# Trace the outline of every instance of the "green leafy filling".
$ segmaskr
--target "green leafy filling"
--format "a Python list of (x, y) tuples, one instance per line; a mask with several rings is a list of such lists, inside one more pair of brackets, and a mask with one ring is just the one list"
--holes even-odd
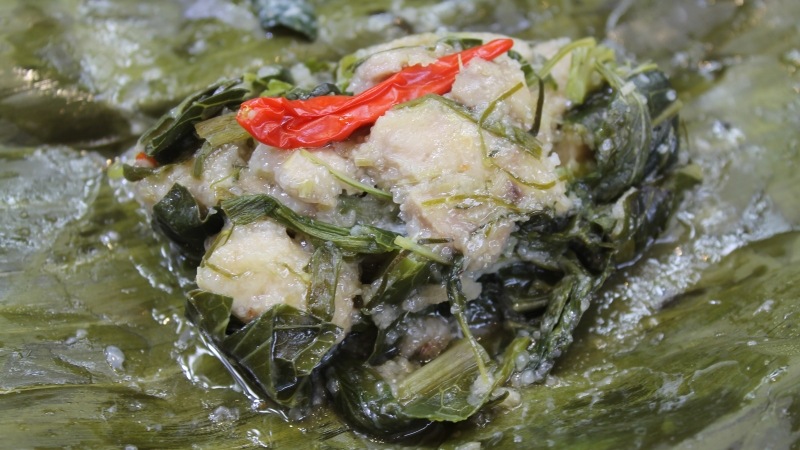
[(246, 386), (281, 405), (289, 408), (306, 406), (312, 396), (311, 374), (342, 336), (343, 330), (337, 326), (285, 304), (273, 306), (254, 320), (230, 333), (227, 330), (231, 313), (232, 299), (202, 291), (193, 291), (188, 295), (187, 314), (199, 327), (204, 337), (212, 347), (218, 349), (228, 366)]
[(277, 27), (282, 27), (298, 33), (313, 41), (317, 38), (318, 30), (317, 18), (313, 7), (307, 0), (249, 0), (255, 12), (263, 29), (268, 30), (273, 30)]
[(206, 214), (189, 191), (180, 184), (175, 184), (170, 190), (153, 208), (153, 218), (154, 226), (172, 241), (179, 245), (186, 254), (196, 257), (202, 256), (205, 250), (204, 245), (206, 239), (219, 232), (223, 225), (223, 220), (220, 214), (213, 212)]

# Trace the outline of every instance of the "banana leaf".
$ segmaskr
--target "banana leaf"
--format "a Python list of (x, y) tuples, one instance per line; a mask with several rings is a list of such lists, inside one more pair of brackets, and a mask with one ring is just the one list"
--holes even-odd
[(166, 246), (102, 171), (106, 158), (128, 147), (153, 118), (211, 82), (250, 71), (275, 57), (334, 60), (370, 42), (437, 27), (499, 31), (526, 38), (583, 37), (607, 38), (641, 60), (652, 59), (667, 72), (682, 104), (679, 134), (690, 157), (703, 173), (702, 182), (687, 194), (676, 217), (646, 253), (609, 278), (575, 331), (574, 341), (543, 384), (519, 390), (518, 408), (494, 409), (410, 446), (451, 449), (466, 445), (503, 448), (793, 448), (800, 440), (800, 336), (797, 331), (800, 266), (800, 208), (797, 197), (798, 62), (800, 5), (791, 0), (764, 2), (655, 2), (517, 2), (513, 1), (379, 2), (315, 2), (320, 28), (317, 42), (310, 43), (287, 36), (265, 37), (254, 14), (239, 15), (243, 5), (221, 1), (151, 3), (12, 0), (0, 3), (0, 199), (0, 330), (0, 430), (8, 447), (153, 448), (203, 447), (391, 448), (397, 445), (367, 440), (327, 408), (291, 425), (268, 406), (252, 404), (184, 316), (183, 286), (193, 275), (163, 258)]

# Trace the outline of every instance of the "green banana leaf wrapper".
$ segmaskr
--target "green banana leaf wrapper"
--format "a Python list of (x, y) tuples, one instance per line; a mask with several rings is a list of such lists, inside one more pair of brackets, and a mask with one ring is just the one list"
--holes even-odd
[[(798, 158), (800, 39), (794, 18), (800, 16), (796, 2), (550, 2), (371, 2), (369, 8), (354, 2), (308, 2), (315, 15), (289, 18), (258, 12), (265, 2), (206, 1), (140, 5), (129, 2), (3, 1), (0, 38), (0, 189), (4, 213), (0, 225), (0, 429), (9, 447), (221, 447), (376, 448), (401, 445), (377, 442), (357, 432), (331, 408), (324, 406), (294, 423), (267, 403), (253, 403), (184, 313), (184, 289), (190, 285), (186, 261), (167, 259), (168, 243), (153, 232), (133, 201), (121, 196), (104, 172), (109, 160), (128, 147), (170, 107), (222, 78), (233, 78), (273, 62), (333, 61), (363, 45), (442, 26), (454, 30), (490, 30), (530, 39), (594, 36), (618, 45), (640, 60), (655, 60), (670, 78), (683, 105), (678, 133), (685, 137), (685, 151), (702, 172), (702, 183), (686, 193), (678, 211), (654, 245), (632, 263), (610, 276), (572, 335), (575, 342), (556, 361), (544, 383), (520, 390), (520, 406), (501, 415), (477, 415), (433, 437), (404, 445), (451, 448), (478, 443), (484, 447), (631, 448), (790, 448), (800, 437), (798, 308), (800, 264), (800, 208), (796, 195)], [(319, 356), (304, 354), (306, 363)]]

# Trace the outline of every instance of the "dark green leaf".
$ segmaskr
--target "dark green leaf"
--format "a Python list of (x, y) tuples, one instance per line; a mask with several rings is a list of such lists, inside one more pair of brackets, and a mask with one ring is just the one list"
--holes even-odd
[[(433, 305), (417, 312), (405, 312), (401, 315), (385, 328), (377, 330), (372, 349), (372, 352), (367, 360), (370, 365), (376, 366), (382, 364), (398, 355), (399, 351), (399, 346), (403, 337), (409, 334), (413, 322), (426, 317), (442, 317), (438, 311), (438, 305)], [(418, 359), (422, 362), (428, 362), (429, 358), (424, 355), (415, 354), (411, 356)]]
[(631, 260), (638, 256), (666, 226), (670, 215), (673, 209), (673, 201), (677, 196), (673, 190), (653, 185), (644, 185), (619, 200), (617, 204), (622, 213), (622, 217), (615, 217), (620, 222), (611, 233), (611, 239), (617, 242), (614, 259), (617, 265)]
[(321, 242), (331, 242), (342, 250), (347, 252), (367, 254), (372, 253), (385, 253), (400, 249), (393, 241), (398, 235), (392, 232), (378, 228), (364, 225), (357, 225), (351, 228), (341, 227), (307, 217), (296, 213), (271, 196), (264, 194), (242, 196), (223, 201), (222, 208), (230, 219), (235, 223), (244, 224), (263, 219), (270, 218), (292, 230), (303, 233)]
[(325, 321), (331, 321), (335, 308), (335, 299), (340, 270), (343, 262), (340, 250), (328, 241), (318, 247), (312, 256), (310, 264), (311, 280), (311, 285), (308, 291), (306, 303), (311, 314)]
[(527, 367), (533, 371), (536, 380), (540, 380), (551, 370), (555, 360), (569, 347), (573, 339), (572, 335), (583, 313), (588, 307), (595, 291), (600, 287), (607, 277), (608, 273), (597, 275), (590, 274), (578, 263), (574, 261), (565, 261), (564, 267), (567, 273), (551, 291), (548, 305), (541, 321), (540, 332), (540, 338), (533, 342), (531, 357)]
[(126, 164), (122, 164), (123, 171), (123, 175), (126, 180), (133, 182), (139, 181), (146, 178), (155, 173), (159, 169), (149, 167), (137, 166)]
[(275, 305), (257, 318), (230, 334), (226, 333), (230, 318), (232, 299), (196, 289), (188, 294), (187, 315), (199, 329), (209, 345), (224, 361), (227, 368), (245, 389), (254, 391), (259, 397), (264, 395), (285, 407), (304, 406), (310, 399), (310, 376), (342, 336), (343, 330), (333, 324), (325, 322), (285, 304)]
[(305, 100), (314, 97), (328, 95), (337, 95), (341, 94), (340, 90), (335, 84), (329, 83), (323, 83), (310, 90), (306, 90), (301, 88), (295, 88), (285, 94), (285, 98), (292, 100)]
[(642, 180), (649, 154), (652, 131), (647, 107), (640, 95), (634, 92), (624, 96), (609, 87), (590, 96), (582, 106), (567, 115), (568, 130), (580, 134), (593, 153), (596, 168), (586, 179), (593, 187), (593, 192), (600, 201), (609, 201), (615, 199), (631, 186)]
[(219, 232), (223, 225), (223, 218), (216, 212), (204, 213), (191, 193), (184, 187), (176, 183), (170, 190), (153, 208), (153, 218), (154, 226), (173, 242), (179, 245), (183, 251), (193, 256), (201, 257), (205, 250), (204, 245), (206, 238)]
[(611, 201), (652, 172), (664, 170), (675, 162), (678, 149), (677, 118), (671, 118), (653, 127), (652, 119), (671, 105), (670, 98), (675, 96), (663, 74), (657, 70), (635, 75), (630, 82), (631, 92), (624, 94), (618, 89), (607, 88), (591, 94), (584, 104), (567, 114), (567, 131), (578, 133), (593, 152), (596, 168), (586, 179), (593, 188), (593, 193), (599, 201)]
[(650, 117), (654, 121), (665, 114), (669, 114), (659, 123), (654, 123), (648, 159), (645, 169), (646, 175), (655, 171), (660, 171), (676, 162), (679, 146), (678, 128), (679, 120), (677, 114), (669, 115), (670, 109), (676, 102), (676, 92), (663, 72), (655, 70), (635, 75), (631, 80), (646, 100)]
[(374, 292), (367, 296), (366, 303), (370, 309), (387, 304), (395, 305), (401, 303), (413, 290), (426, 282), (430, 276), (432, 264), (430, 260), (424, 258), (415, 253), (404, 250), (398, 253), (388, 264), (382, 272), (377, 282), (373, 282), (373, 286), (377, 286)]
[(480, 364), (490, 365), (491, 361), (487, 353), (478, 345), (480, 359), (476, 359), (474, 348), (466, 339), (462, 339), (431, 362), (412, 373), (398, 384), (397, 391), (397, 400), (403, 407), (402, 411), (407, 416), (436, 421), (446, 421), (457, 422), (467, 419), (483, 406), (490, 397), (494, 386), (494, 379), (485, 377), (480, 368)]
[(375, 369), (357, 360), (337, 355), (326, 374), (329, 381), (328, 386), (338, 411), (345, 419), (357, 429), (390, 440), (396, 439), (428, 427), (429, 421), (414, 418), (407, 416), (393, 394), (390, 386)]
[(285, 304), (280, 304), (273, 307), (251, 322), (219, 342), (221, 349), (235, 361), (238, 366), (242, 367), (270, 399), (285, 407), (296, 407), (307, 403), (311, 398), (310, 376), (312, 372), (343, 335), (342, 329), (330, 323), (325, 322)]
[(168, 164), (187, 154), (192, 153), (200, 146), (200, 140), (195, 134), (194, 125), (198, 122), (208, 119), (220, 113), (225, 108), (237, 107), (248, 97), (250, 90), (240, 86), (241, 80), (232, 80), (215, 84), (188, 97), (175, 108), (159, 120), (153, 127), (143, 134), (139, 141), (144, 148), (145, 153), (155, 159), (161, 164)]
[(233, 298), (222, 296), (201, 290), (193, 290), (187, 294), (187, 317), (201, 330), (214, 340), (218, 341), (223, 339), (230, 320)]
[(315, 40), (318, 32), (317, 27), (317, 19), (312, 5), (306, 0), (251, 0), (252, 5), (257, 15), (261, 25), (266, 30), (272, 30), (277, 27), (283, 27), (301, 34), (311, 40)]

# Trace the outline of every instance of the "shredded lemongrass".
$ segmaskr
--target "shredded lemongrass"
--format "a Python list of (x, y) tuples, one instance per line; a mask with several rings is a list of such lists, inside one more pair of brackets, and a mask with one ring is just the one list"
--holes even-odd
[(436, 253), (427, 247), (421, 245), (409, 238), (402, 236), (397, 236), (394, 240), (394, 244), (403, 249), (413, 252), (438, 263), (447, 265), (452, 264), (450, 260)]
[(595, 65), (596, 70), (603, 76), (612, 88), (618, 91), (621, 91), (625, 81), (621, 76), (612, 69), (602, 63), (598, 62)]
[(584, 47), (593, 47), (597, 45), (595, 39), (591, 37), (586, 38), (571, 42), (560, 48), (558, 52), (545, 63), (538, 73), (539, 77), (543, 79), (547, 77), (556, 64), (568, 54), (577, 48)]
[(523, 214), (526, 212), (521, 209), (497, 196), (485, 194), (460, 194), (443, 197), (439, 197), (423, 201), (421, 206), (431, 206), (445, 204), (460, 203), (472, 201), (478, 203), (474, 205), (469, 205), (466, 207), (477, 206), (484, 203), (491, 203), (519, 214)]
[(205, 142), (202, 146), (200, 150), (196, 153), (195, 158), (193, 165), (192, 172), (192, 176), (196, 179), (200, 179), (202, 175), (204, 168), (204, 164), (206, 159), (216, 148), (208, 142)]
[(496, 98), (489, 104), (480, 117), (478, 123), (482, 128), (486, 121), (494, 110), (496, 109), (500, 102), (504, 101), (511, 96), (524, 87), (524, 82), (520, 82), (515, 85)]
[(632, 69), (628, 73), (628, 77), (651, 71), (658, 69), (658, 65), (652, 62), (646, 62), (639, 65)]
[(496, 167), (510, 177), (516, 182), (525, 186), (530, 187), (537, 189), (544, 190), (549, 189), (555, 186), (558, 180), (558, 178), (548, 182), (538, 182), (524, 179), (507, 169), (495, 163), (495, 167)]
[(659, 125), (671, 117), (678, 113), (678, 111), (682, 108), (683, 104), (680, 100), (676, 100), (670, 104), (663, 110), (661, 112), (657, 117), (652, 120), (652, 126), (655, 127)]
[(596, 63), (606, 63), (614, 60), (614, 53), (610, 48), (603, 46), (577, 47), (572, 53), (568, 79), (565, 88), (566, 98), (575, 104), (579, 104), (583, 103), (588, 92), (592, 89), (593, 85), (592, 79)]
[(297, 277), (307, 286), (311, 284), (312, 278), (311, 274), (307, 273), (303, 271), (297, 271), (286, 263), (282, 262), (278, 266), (285, 268), (288, 272)]
[(466, 317), (465, 311), (467, 301), (462, 289), (460, 277), (463, 271), (463, 266), (464, 260), (463, 256), (456, 256), (454, 263), (448, 270), (446, 274), (446, 287), (447, 297), (451, 307), (451, 312), (456, 319), (463, 336), (469, 344), (475, 359), (478, 368), (483, 380), (488, 381), (489, 375), (484, 362), (482, 349), (476, 340), (469, 327)]
[(392, 201), (392, 195), (387, 192), (360, 182), (332, 167), (328, 164), (305, 149), (301, 149), (300, 151), (302, 155), (312, 162), (325, 168), (337, 179), (343, 183), (381, 199)]
[(543, 113), (544, 104), (545, 98), (545, 89), (544, 82), (542, 78), (535, 74), (538, 82), (538, 93), (537, 97), (536, 110), (533, 124), (529, 132), (529, 133), (535, 137), (539, 134)]
[(236, 120), (236, 114), (230, 113), (211, 118), (207, 120), (200, 122), (195, 125), (195, 130), (200, 138), (206, 140), (211, 146), (215, 148), (222, 145), (239, 141), (250, 138), (246, 130), (241, 127)]
[(540, 157), (542, 149), (541, 145), (536, 138), (528, 133), (527, 131), (512, 125), (504, 126), (500, 123), (488, 122), (484, 123), (482, 127), (478, 119), (464, 106), (450, 99), (434, 94), (429, 94), (414, 100), (413, 100), (397, 106), (401, 108), (413, 107), (428, 100), (433, 100), (450, 109), (457, 114), (479, 126), (479, 128), (496, 136), (524, 148), (526, 152), (530, 153), (535, 157)]
[[(231, 228), (224, 229), (218, 233), (209, 247), (203, 256), (200, 262), (199, 266), (202, 267), (206, 266), (207, 258), (211, 255), (220, 247), (226, 244), (230, 238), (233, 230), (234, 226), (229, 227)], [(209, 267), (216, 271), (217, 270), (210, 266)]]

